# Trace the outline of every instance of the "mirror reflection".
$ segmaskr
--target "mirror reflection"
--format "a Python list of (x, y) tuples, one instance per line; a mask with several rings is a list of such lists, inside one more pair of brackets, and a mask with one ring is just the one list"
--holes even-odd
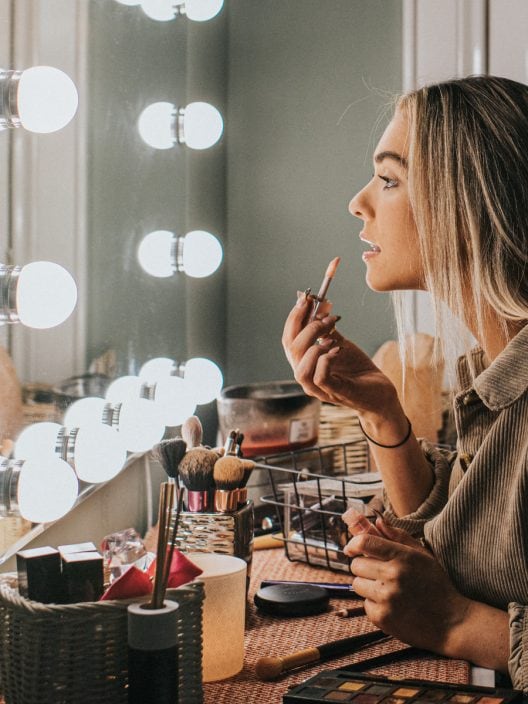
[[(100, 455), (116, 457), (107, 480), (123, 458), (145, 450), (195, 411), (202, 419), (209, 443), (216, 439), (215, 396), (221, 385), (290, 377), (280, 346), (281, 325), (298, 288), (318, 285), (328, 259), (339, 254), (347, 263), (347, 275), (336, 277), (332, 299), (356, 322), (355, 339), (372, 353), (390, 334), (389, 303), (365, 290), (356, 227), (346, 210), (348, 201), (370, 171), (365, 145), (376, 139), (367, 132), (392, 92), (401, 89), (401, 9), (398, 2), (252, 2), (229, 0), (211, 19), (200, 16), (200, 2), (180, 4), (146, 1), (140, 4), (114, 0), (1, 0), (0, 7), (4, 67), (52, 66), (64, 72), (76, 85), (79, 101), (74, 117), (59, 131), (43, 135), (16, 128), (0, 134), (1, 187), (4, 198), (2, 257), (7, 265), (49, 260), (69, 271), (76, 283), (77, 305), (64, 323), (45, 330), (16, 324), (2, 327), (7, 397), (2, 432), (6, 455), (24, 427), (39, 421), (41, 427), (22, 438), (14, 458), (28, 461), (46, 447), (63, 443), (66, 457), (73, 446), (91, 445), (81, 417), (115, 422), (120, 442), (99, 421)], [(86, 484), (101, 479), (89, 468), (102, 461), (93, 455), (85, 457), (87, 471), (76, 468), (76, 477)], [(384, 41), (382, 58), (367, 39), (373, 32)], [(202, 388), (205, 375), (211, 374), (212, 393)]]

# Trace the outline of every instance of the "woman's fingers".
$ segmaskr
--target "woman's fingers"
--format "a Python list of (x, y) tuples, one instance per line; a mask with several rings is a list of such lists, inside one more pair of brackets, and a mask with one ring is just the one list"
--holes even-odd
[(387, 561), (392, 559), (411, 549), (409, 546), (369, 533), (363, 533), (353, 537), (345, 547), (344, 552), (347, 556), (352, 557), (363, 555), (381, 560)]

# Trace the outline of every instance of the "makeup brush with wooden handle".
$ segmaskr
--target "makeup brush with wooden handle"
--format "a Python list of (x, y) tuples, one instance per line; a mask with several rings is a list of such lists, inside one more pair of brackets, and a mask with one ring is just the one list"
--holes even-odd
[(284, 672), (302, 666), (349, 654), (362, 647), (389, 637), (382, 630), (375, 630), (370, 632), (338, 640), (283, 656), (269, 656), (260, 658), (256, 663), (255, 668), (256, 675), (262, 680), (271, 680), (276, 678)]

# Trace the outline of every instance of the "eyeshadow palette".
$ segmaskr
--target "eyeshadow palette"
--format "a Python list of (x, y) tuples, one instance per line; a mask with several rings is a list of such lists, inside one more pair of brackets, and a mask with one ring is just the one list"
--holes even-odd
[(353, 672), (345, 670), (326, 670), (294, 687), (283, 695), (283, 704), (323, 704), (329, 702), (353, 702), (353, 704), (508, 704), (522, 700), (522, 692), (509, 689), (500, 689), (467, 685), (458, 685), (418, 680), (404, 680)]

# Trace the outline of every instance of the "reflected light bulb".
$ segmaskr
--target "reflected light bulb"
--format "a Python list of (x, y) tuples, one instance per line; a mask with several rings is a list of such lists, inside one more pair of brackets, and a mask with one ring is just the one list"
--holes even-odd
[(143, 383), (139, 377), (137, 376), (128, 375), (128, 376), (119, 377), (108, 386), (105, 397), (110, 403), (119, 403), (128, 400), (134, 401), (140, 398), (141, 392), (141, 388)]
[(176, 367), (175, 361), (169, 358), (159, 357), (150, 360), (143, 364), (139, 371), (139, 377), (147, 383), (152, 384), (158, 381), (169, 377), (174, 374)]
[(29, 459), (24, 462), (20, 470), (17, 487), (17, 501), (20, 514), (29, 521), (36, 523), (44, 523), (56, 520), (62, 517), (74, 506), (78, 493), (78, 481), (75, 473), (68, 463), (57, 457), (41, 457), (37, 459)]
[(160, 417), (159, 411), (151, 400), (139, 398), (134, 400), (127, 400), (123, 402), (120, 409), (117, 429), (127, 449), (132, 452), (145, 452), (149, 450), (162, 439), (165, 431), (165, 425)]
[(165, 425), (171, 427), (181, 425), (189, 416), (193, 415), (196, 408), (196, 401), (191, 387), (185, 383), (181, 377), (171, 376), (159, 380), (155, 383), (154, 396), (153, 400)]
[(37, 461), (43, 457), (55, 457), (55, 448), (57, 443), (57, 439), (62, 426), (58, 423), (46, 422), (39, 422), (31, 425), (24, 429), (17, 438), (14, 449), (14, 458), (28, 460), (33, 459)]
[(192, 277), (199, 278), (208, 276), (218, 269), (221, 263), (223, 256), (222, 246), (216, 237), (206, 231), (196, 230), (186, 234), (183, 242), (182, 267), (186, 274)]
[(126, 461), (126, 449), (122, 438), (117, 431), (107, 425), (101, 424), (80, 428), (75, 436), (74, 453), (74, 466), (76, 474), (80, 480), (91, 483), (98, 483), (110, 480), (120, 472)]
[(185, 364), (184, 371), (184, 383), (189, 386), (190, 391), (198, 404), (206, 404), (217, 398), (223, 386), (223, 376), (219, 367), (209, 359), (196, 357), (198, 358), (192, 358)]
[(185, 5), (185, 12), (190, 20), (201, 22), (202, 21), (206, 21), (213, 18), (219, 13), (223, 6), (225, 0), (186, 0)]
[(74, 280), (67, 270), (55, 263), (43, 261), (36, 261), (21, 267), (16, 288), (16, 301), (18, 317), (23, 324), (29, 327), (40, 329), (55, 327), (65, 321), (73, 311), (77, 302), (77, 288)]
[(163, 278), (172, 276), (175, 271), (174, 260), (175, 234), (165, 230), (159, 230), (150, 233), (144, 237), (139, 246), (138, 251), (138, 259), (141, 266), (147, 273), (153, 276)]
[(183, 4), (183, 0), (142, 0), (140, 4), (142, 9), (146, 15), (152, 19), (159, 21), (169, 21), (175, 18), (179, 13), (179, 6)]
[(17, 110), (21, 125), (29, 131), (40, 133), (48, 133), (56, 131), (68, 124), (75, 114), (78, 106), (78, 95), (75, 85), (69, 76), (59, 69), (48, 66), (36, 66), (20, 72), (13, 72), (20, 75), (18, 82), (17, 99)]
[(192, 102), (180, 111), (181, 123), (181, 135), (179, 135), (179, 141), (183, 142), (190, 148), (199, 150), (208, 148), (214, 145), (221, 137), (223, 130), (223, 120), (219, 111), (213, 106), (208, 103), (202, 102)]
[(172, 103), (166, 102), (157, 102), (150, 105), (143, 110), (138, 120), (138, 130), (141, 137), (145, 143), (157, 149), (168, 149), (174, 146), (177, 142), (176, 135), (176, 112), (175, 107)]
[(103, 420), (103, 414), (106, 403), (104, 399), (96, 397), (85, 397), (74, 402), (68, 407), (64, 416), (63, 423), (68, 428), (79, 428), (102, 425)]

